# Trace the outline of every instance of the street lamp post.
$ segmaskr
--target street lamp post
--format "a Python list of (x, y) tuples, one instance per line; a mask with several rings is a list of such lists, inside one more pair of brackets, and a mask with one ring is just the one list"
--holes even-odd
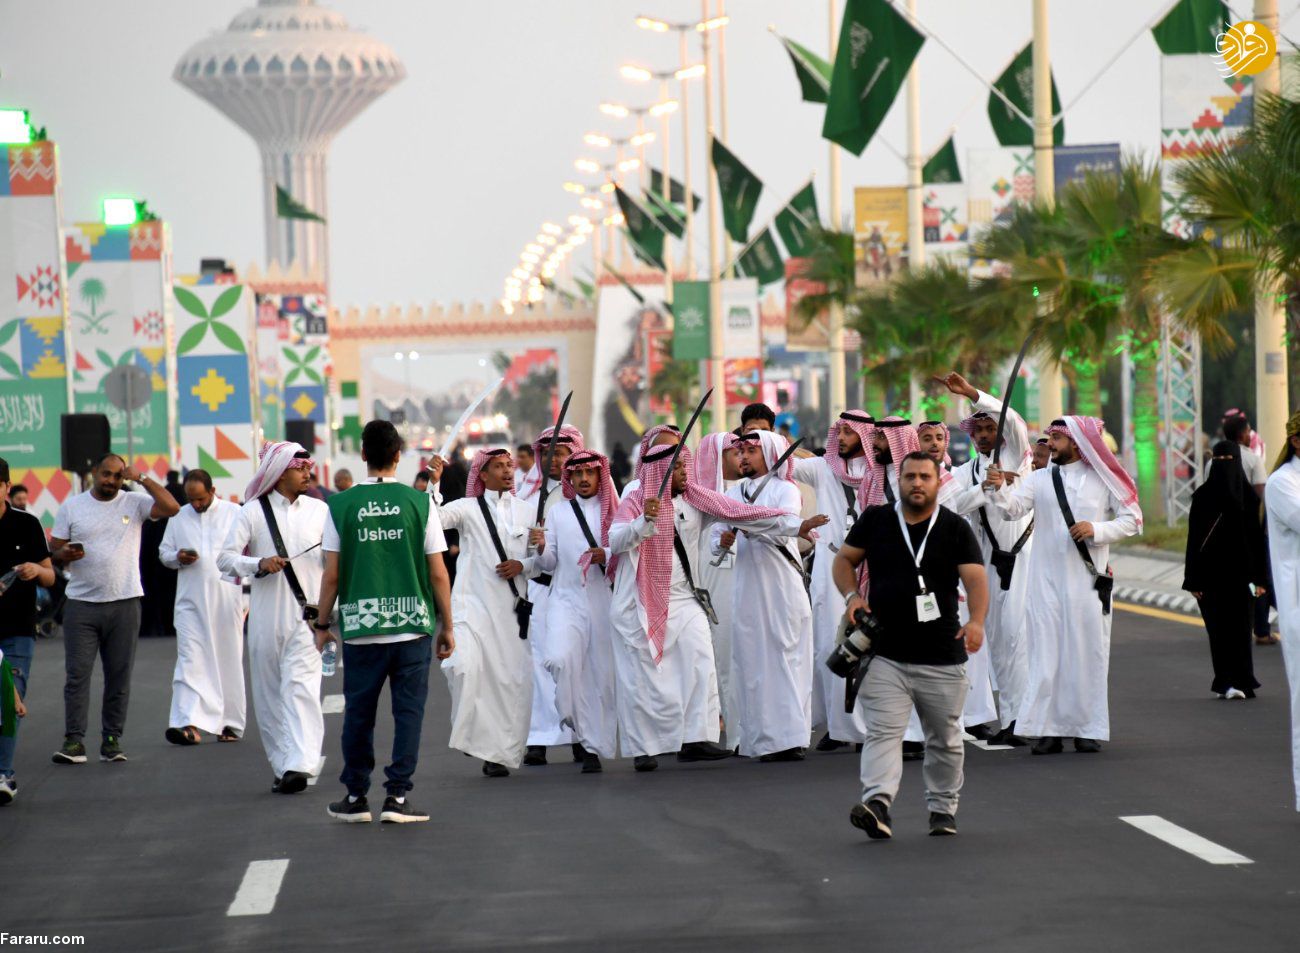
[[(1034, 146), (1036, 199), (1049, 205), (1055, 202), (1054, 177), (1053, 125), (1049, 39), (1048, 0), (1033, 0), (1033, 46), (1032, 51)], [(1061, 374), (1059, 366), (1048, 358), (1038, 360), (1037, 372), (1039, 387), (1039, 427), (1044, 430), (1051, 421), (1062, 416)], [(1040, 314), (1046, 303), (1040, 298), (1039, 305)]]
[[(832, 303), (828, 314), (829, 412), (831, 420), (835, 420), (847, 407), (844, 335), (844, 313), (841, 304)], [(838, 230), (841, 226), (840, 213), (841, 191), (841, 159), (838, 144), (829, 142), (829, 193), (828, 200), (831, 230)], [(829, 35), (828, 44), (830, 62), (834, 61), (837, 49), (839, 24), (836, 0), (828, 0)], [(868, 408), (873, 411), (883, 412), (883, 408)]]

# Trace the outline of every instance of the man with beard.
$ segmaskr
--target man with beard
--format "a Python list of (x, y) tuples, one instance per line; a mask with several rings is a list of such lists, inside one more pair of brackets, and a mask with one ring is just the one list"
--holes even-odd
[(732, 667), (737, 684), (742, 731), (737, 738), (741, 755), (766, 762), (802, 760), (810, 732), (813, 653), (812, 618), (796, 538), (828, 520), (818, 515), (805, 523), (800, 516), (802, 497), (792, 478), (793, 462), (783, 461), (780, 472), (771, 472), (789, 444), (783, 436), (756, 429), (739, 438), (741, 482), (726, 493), (732, 499), (781, 511), (785, 516), (772, 530), (740, 532), (716, 522), (710, 531), (714, 555), (736, 549), (732, 615), (748, 619), (744, 639), (732, 642)]
[(661, 424), (650, 428), (642, 435), (634, 454), (634, 468), (633, 479), (626, 484), (621, 494), (620, 501), (627, 498), (632, 492), (640, 488), (644, 457), (654, 447), (677, 445), (681, 438), (679, 427), (671, 424)]
[(850, 713), (844, 712), (843, 681), (821, 663), (838, 641), (843, 619), (843, 601), (833, 584), (832, 562), (859, 513), (858, 491), (869, 470), (867, 451), (872, 445), (875, 420), (863, 410), (857, 409), (844, 411), (829, 429), (825, 443), (826, 455), (795, 460), (794, 478), (815, 489), (818, 512), (828, 515), (828, 523), (818, 533), (810, 589), (814, 630), (814, 669), (812, 699), (812, 724), (825, 724), (826, 730), (815, 749), (824, 752), (846, 749), (852, 743), (861, 744), (865, 739), (865, 724), (858, 709)]
[(1053, 466), (1008, 482), (999, 468), (989, 468), (984, 484), (986, 499), (1012, 521), (1035, 514), (1034, 546), (1027, 561), (1026, 614), (1028, 644), (1026, 689), (1016, 719), (1018, 733), (1038, 739), (1032, 750), (1035, 755), (1060, 753), (1066, 738), (1073, 739), (1076, 752), (1097, 753), (1109, 735), (1107, 683), (1111, 628), (1110, 595), (1113, 579), (1108, 567), (1109, 544), (1141, 532), (1142, 520), (1135, 483), (1105, 444), (1101, 419), (1073, 416), (1053, 421), (1049, 429)]

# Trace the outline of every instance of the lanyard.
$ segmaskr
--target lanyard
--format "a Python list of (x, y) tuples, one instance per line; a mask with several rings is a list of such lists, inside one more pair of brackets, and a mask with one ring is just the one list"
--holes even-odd
[(919, 550), (913, 548), (910, 533), (901, 511), (901, 502), (895, 504), (895, 510), (903, 537), (904, 542), (912, 556), (917, 573), (917, 579), (920, 593), (925, 595), (928, 591), (921, 570), (921, 566), (929, 536), (933, 529), (937, 512), (931, 514), (928, 525)]

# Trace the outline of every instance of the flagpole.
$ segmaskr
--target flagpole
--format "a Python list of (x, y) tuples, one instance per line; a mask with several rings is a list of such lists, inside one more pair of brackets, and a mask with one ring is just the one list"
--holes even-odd
[[(679, 93), (682, 117), (683, 179), (685, 194), (685, 245), (686, 261), (685, 274), (688, 279), (694, 279), (695, 273), (693, 220), (693, 199), (690, 154), (690, 130), (687, 79), (679, 79)], [(679, 31), (680, 69), (685, 70), (688, 66), (688, 49), (685, 29)], [(706, 63), (706, 81), (708, 80)]]
[[(907, 161), (908, 239), (908, 268), (914, 273), (925, 266), (922, 173), (919, 73), (917, 58), (914, 58), (909, 70), (907, 83), (908, 135)], [(914, 372), (909, 377), (909, 410), (914, 421), (923, 420), (922, 399), (923, 395), (918, 374)], [(907, 0), (908, 20), (915, 24), (917, 0)]]
[[(845, 352), (844, 339), (844, 311), (841, 303), (834, 302), (830, 305), (828, 317), (828, 357), (829, 371), (828, 390), (829, 416), (833, 422), (847, 409)], [(841, 227), (841, 158), (838, 144), (829, 142), (829, 212), (831, 230), (838, 231)], [(829, 62), (834, 63), (838, 42), (839, 20), (836, 0), (828, 0), (828, 36)]]
[[(706, 199), (708, 207), (708, 269), (710, 312), (710, 385), (712, 389), (712, 425), (715, 432), (727, 430), (727, 396), (725, 384), (721, 290), (718, 266), (718, 203), (716, 175), (712, 159), (714, 136), (712, 102), (712, 78), (708, 72), (711, 68), (709, 57), (709, 30), (701, 32), (706, 70), (704, 87), (706, 138)], [(704, 20), (708, 20), (708, 0), (701, 0)]]
[[(726, 29), (724, 24), (718, 28), (718, 47), (717, 52), (718, 74), (719, 124), (723, 141), (729, 142), (727, 115), (726, 78)], [(730, 236), (724, 234), (722, 259), (727, 262), (732, 258)], [(717, 0), (717, 10), (716, 17), (720, 20), (726, 16), (725, 7), (725, 0)], [(729, 265), (725, 272), (727, 278), (735, 278), (733, 267)], [(706, 0), (704, 21), (709, 21)]]
[[(1054, 179), (1053, 124), (1049, 41), (1048, 0), (1033, 0), (1033, 38), (1032, 61), (1033, 85), (1033, 117), (1036, 199), (1051, 205), (1055, 202)], [(1045, 429), (1049, 422), (1062, 416), (1061, 375), (1059, 366), (1049, 359), (1039, 359), (1036, 368), (1039, 388), (1038, 413), (1039, 430)], [(1041, 297), (1037, 306), (1040, 314), (1046, 309), (1046, 302)]]

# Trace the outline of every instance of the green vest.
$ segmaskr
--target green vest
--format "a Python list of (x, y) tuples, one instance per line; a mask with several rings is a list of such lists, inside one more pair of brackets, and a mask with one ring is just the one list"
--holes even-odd
[(345, 640), (360, 637), (418, 633), (432, 634), (435, 628), (436, 612), (424, 545), (425, 531), (431, 505), (429, 496), (401, 483), (386, 481), (375, 484), (358, 484), (328, 499), (329, 512), (340, 537), (338, 597), (341, 638)]

